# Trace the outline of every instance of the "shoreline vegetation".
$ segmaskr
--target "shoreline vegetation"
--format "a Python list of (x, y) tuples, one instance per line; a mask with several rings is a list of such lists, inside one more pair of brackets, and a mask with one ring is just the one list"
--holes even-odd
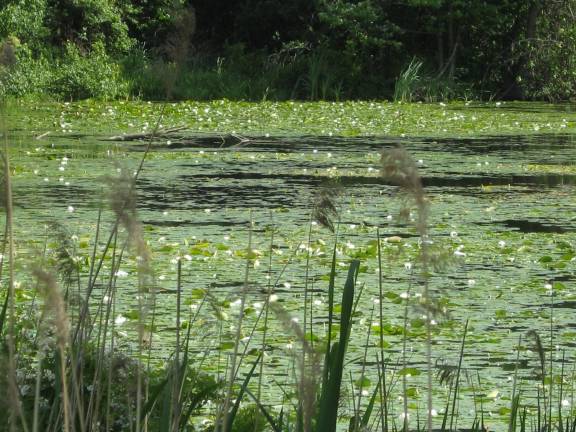
[(574, 96), (576, 89), (576, 49), (575, 0), (556, 2), (513, 0), (498, 2), (419, 0), (403, 0), (390, 4), (368, 0), (331, 0), (282, 2), (275, 0), (206, 1), (156, 0), (139, 4), (117, 0), (32, 1), (8, 0), (0, 7), (0, 95), (69, 101), (82, 99), (203, 100), (223, 99), (251, 101), (320, 100), (383, 100), (432, 102), (458, 100), (529, 100), (566, 101)]

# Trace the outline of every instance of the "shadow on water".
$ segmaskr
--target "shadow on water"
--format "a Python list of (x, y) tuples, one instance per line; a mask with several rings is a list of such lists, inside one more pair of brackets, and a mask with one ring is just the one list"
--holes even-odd
[[(400, 144), (408, 148), (425, 149), (432, 152), (442, 152), (447, 150), (466, 153), (479, 154), (486, 154), (494, 152), (524, 152), (528, 150), (545, 149), (557, 150), (572, 148), (576, 138), (571, 134), (541, 134), (533, 135), (486, 136), (477, 138), (428, 138), (380, 137), (373, 136), (357, 137), (304, 136), (294, 137), (270, 137), (254, 136), (250, 137), (220, 136), (189, 136), (183, 135), (173, 139), (167, 145), (165, 140), (152, 145), (152, 151), (185, 151), (198, 150), (221, 151), (239, 150), (261, 152), (277, 152), (284, 153), (305, 152), (313, 150), (322, 151), (332, 151), (361, 152), (378, 151), (386, 147), (392, 147)], [(140, 152), (146, 149), (147, 143), (141, 142), (128, 146), (131, 151)]]
[[(576, 112), (576, 105), (572, 103), (555, 104), (547, 103), (533, 103), (511, 102), (505, 102), (505, 103), (496, 105), (498, 110), (510, 111), (520, 113), (532, 112), (533, 113), (566, 113), (568, 114)], [(476, 110), (480, 109), (481, 110), (494, 111), (496, 104), (482, 103), (484, 104), (470, 104), (469, 107)], [(460, 108), (452, 107), (447, 108), (451, 110), (457, 110)]]
[[(271, 137), (255, 137), (247, 138), (232, 136), (183, 136), (172, 139), (171, 144), (154, 144), (154, 152), (179, 152), (180, 158), (172, 160), (152, 159), (147, 162), (146, 174), (139, 183), (139, 202), (141, 208), (151, 210), (221, 208), (272, 208), (285, 207), (303, 209), (309, 207), (312, 194), (321, 185), (332, 180), (357, 197), (393, 193), (391, 185), (378, 176), (378, 151), (402, 143), (411, 152), (425, 161), (421, 168), (423, 184), (431, 195), (450, 194), (465, 197), (496, 197), (525, 196), (547, 190), (576, 184), (576, 173), (525, 172), (520, 169), (525, 163), (544, 163), (548, 166), (568, 161), (573, 164), (574, 137), (570, 135), (540, 135), (535, 136), (484, 137), (476, 139), (416, 139), (385, 137), (367, 137), (345, 138), (304, 136), (287, 138)], [(47, 183), (41, 186), (41, 195), (22, 189), (19, 198), (24, 206), (29, 204), (35, 207), (63, 201), (72, 204), (93, 194), (88, 186), (64, 186), (60, 184)], [(572, 228), (510, 218), (505, 224), (508, 228), (526, 232), (567, 232)], [(232, 157), (237, 151), (260, 155), (256, 161)], [(200, 152), (208, 148), (217, 153), (193, 162)], [(127, 149), (142, 151), (147, 144), (124, 143)], [(490, 165), (476, 163), (479, 155), (490, 160)], [(503, 161), (510, 167), (505, 172), (495, 168)], [(334, 166), (341, 170), (334, 176), (325, 174)], [(276, 154), (288, 154), (287, 158), (277, 159)], [(346, 170), (352, 170), (359, 174), (348, 175)], [(370, 167), (372, 175), (362, 175)]]
[(525, 219), (508, 219), (506, 220), (501, 220), (494, 222), (477, 222), (476, 225), (492, 225), (497, 224), (502, 226), (507, 230), (515, 231), (525, 233), (556, 233), (561, 234), (571, 232), (576, 232), (576, 227), (570, 227), (551, 223)]

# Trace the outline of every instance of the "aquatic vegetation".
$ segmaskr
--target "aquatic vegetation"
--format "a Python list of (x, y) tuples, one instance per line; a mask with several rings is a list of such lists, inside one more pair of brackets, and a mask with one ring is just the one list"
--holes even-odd
[[(465, 137), (542, 133), (568, 133), (576, 127), (572, 113), (573, 108), (570, 104), (563, 105), (496, 102), (464, 102), (429, 104), (410, 104), (384, 101), (332, 102), (231, 102), (224, 99), (208, 102), (186, 102), (167, 104), (163, 109), (163, 126), (187, 126), (190, 131), (202, 134), (242, 135), (265, 140), (266, 136), (378, 136)], [(71, 103), (35, 103), (17, 102), (19, 115), (10, 120), (15, 130), (22, 130), (34, 136), (45, 134), (70, 134), (115, 135), (150, 131), (155, 123), (160, 108), (159, 104), (147, 102), (112, 102), (106, 103), (86, 101)]]
[[(21, 338), (24, 378), (16, 383), (29, 412), (36, 375), (36, 334), (49, 334), (52, 354), (40, 379), (41, 395), (59, 378), (57, 328), (47, 319), (43, 330), (31, 305), (47, 305), (46, 314), (55, 317), (59, 303), (40, 299), (29, 263), (43, 262), (36, 273), (45, 287), (62, 282), (61, 296), (72, 332), (81, 316), (88, 346), (82, 350), (88, 361), (84, 372), (100, 389), (79, 393), (93, 419), (106, 417), (107, 400), (115, 401), (110, 416), (138, 424), (209, 427), (231, 431), (245, 423), (257, 428), (317, 430), (314, 409), (321, 409), (323, 389), (340, 387), (340, 417), (355, 430), (366, 428), (418, 428), (430, 413), (434, 427), (498, 427), (512, 423), (526, 431), (531, 423), (573, 422), (570, 388), (574, 257), (573, 183), (569, 171), (574, 155), (571, 124), (563, 107), (553, 107), (544, 115), (497, 108), (425, 106), (397, 104), (243, 104), (241, 110), (222, 100), (211, 104), (186, 103), (167, 107), (160, 128), (190, 124), (192, 130), (140, 141), (105, 141), (120, 132), (145, 133), (155, 129), (154, 104), (75, 104), (38, 107), (16, 120), (12, 137), (10, 174), (14, 185), (15, 280), (13, 293)], [(473, 138), (448, 138), (441, 135), (465, 130), (459, 126), (427, 138), (377, 136), (366, 113), (407, 108), (398, 121), (408, 127), (406, 116), (421, 115), (470, 109), (483, 116)], [(408, 177), (422, 182), (399, 182), (416, 196), (427, 217), (424, 233), (418, 208), (393, 185), (407, 169), (397, 170), (396, 158), (382, 162), (380, 150), (394, 148), (399, 141), (413, 157)], [(106, 364), (128, 363), (131, 404), (123, 404), (122, 386), (107, 394), (105, 386), (116, 384)], [(349, 112), (363, 138), (342, 137), (346, 132), (308, 136)], [(542, 126), (537, 134), (497, 136), (522, 115)], [(355, 284), (353, 301), (339, 302), (351, 266)], [(325, 380), (320, 358), (331, 351), (340, 360)], [(296, 117), (278, 118), (266, 131), (264, 122), (281, 112), (304, 116), (296, 129)], [(327, 179), (338, 185), (339, 194), (316, 194)], [(348, 332), (344, 361), (334, 343)], [(433, 361), (432, 392), (428, 391), (427, 357)], [(70, 411), (79, 417), (77, 395), (70, 394)], [(545, 121), (564, 133), (546, 135)], [(423, 249), (429, 252), (426, 270), (421, 274)], [(65, 346), (72, 363), (76, 362), (72, 345)], [(323, 211), (313, 217), (313, 202)], [(399, 132), (392, 119), (381, 119)], [(175, 392), (186, 385), (190, 392)]]

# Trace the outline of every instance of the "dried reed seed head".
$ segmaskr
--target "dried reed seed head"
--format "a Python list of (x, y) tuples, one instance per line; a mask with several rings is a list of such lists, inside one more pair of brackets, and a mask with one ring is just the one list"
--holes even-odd
[(32, 272), (38, 281), (40, 293), (45, 299), (48, 310), (52, 313), (56, 330), (56, 334), (59, 344), (65, 345), (69, 338), (69, 323), (64, 301), (63, 296), (59, 289), (55, 275), (37, 266)]
[(128, 217), (127, 215), (136, 211), (137, 196), (134, 181), (134, 177), (125, 169), (119, 168), (119, 175), (115, 177), (106, 177), (105, 181), (109, 187), (108, 192), (108, 197), (111, 208), (117, 215), (123, 218)]
[(17, 61), (16, 52), (16, 48), (19, 42), (16, 38), (12, 39), (8, 39), (4, 41), (0, 44), (0, 66), (5, 66), (7, 67), (15, 65)]
[(396, 147), (391, 149), (386, 149), (381, 152), (381, 156), (382, 176), (386, 179), (396, 184), (413, 192), (416, 192), (422, 188), (417, 166), (410, 154), (402, 147)]
[(161, 49), (169, 60), (177, 63), (182, 62), (186, 59), (191, 47), (191, 39), (196, 29), (196, 15), (194, 7), (190, 5), (190, 6), (173, 11), (173, 15), (177, 15), (173, 22), (173, 27)]
[(333, 219), (337, 218), (338, 214), (337, 205), (337, 199), (340, 194), (340, 189), (333, 185), (332, 185), (321, 188), (318, 192), (315, 197), (313, 208), (312, 218), (322, 226), (326, 227), (332, 232), (334, 232), (334, 226)]
[(150, 277), (152, 273), (150, 265), (151, 261), (150, 251), (144, 239), (142, 227), (137, 216), (137, 197), (134, 176), (127, 170), (121, 168), (119, 176), (105, 178), (109, 186), (108, 192), (108, 196), (111, 208), (122, 226), (126, 229), (131, 246), (138, 257), (138, 271), (141, 278), (142, 285), (151, 285)]
[(78, 266), (76, 260), (76, 247), (72, 239), (72, 235), (63, 225), (56, 221), (50, 221), (48, 224), (49, 236), (54, 240), (55, 244), (53, 251), (54, 258), (57, 271), (64, 286), (69, 287), (78, 281)]
[[(419, 231), (421, 236), (425, 236), (427, 229), (428, 205), (417, 166), (414, 160), (406, 150), (399, 146), (391, 149), (386, 149), (381, 152), (381, 164), (382, 168), (381, 172), (383, 178), (396, 184), (406, 192), (413, 201), (418, 211), (418, 218), (416, 222), (416, 226)], [(400, 216), (410, 215), (407, 205), (403, 209), (404, 215)]]

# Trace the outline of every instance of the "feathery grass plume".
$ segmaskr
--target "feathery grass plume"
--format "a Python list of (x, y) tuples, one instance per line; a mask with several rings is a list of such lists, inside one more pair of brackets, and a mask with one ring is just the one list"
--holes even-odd
[(60, 277), (63, 286), (67, 289), (71, 287), (74, 283), (78, 283), (79, 276), (78, 271), (78, 264), (76, 258), (76, 248), (70, 232), (63, 225), (56, 221), (52, 221), (48, 223), (49, 233), (55, 243), (54, 252), (54, 257), (57, 273)]
[(129, 244), (138, 257), (138, 270), (142, 282), (146, 282), (143, 286), (144, 288), (151, 287), (149, 278), (153, 275), (150, 266), (151, 258), (149, 249), (144, 239), (142, 226), (137, 216), (137, 197), (135, 183), (135, 179), (127, 169), (120, 169), (119, 176), (106, 178), (110, 189), (108, 195), (111, 208), (122, 226), (126, 229), (128, 236)]
[[(398, 185), (413, 202), (417, 210), (418, 214), (415, 225), (420, 237), (420, 256), (423, 293), (421, 300), (421, 306), (425, 309), (426, 323), (426, 347), (427, 369), (427, 431), (432, 432), (432, 367), (432, 315), (438, 308), (434, 306), (429, 290), (429, 286), (427, 274), (430, 263), (429, 243), (427, 225), (429, 210), (428, 202), (426, 198), (416, 163), (406, 150), (402, 146), (386, 149), (381, 152), (382, 178)], [(401, 210), (402, 216), (410, 213), (408, 207)]]
[(165, 90), (167, 100), (171, 99), (176, 83), (182, 71), (182, 65), (188, 58), (191, 47), (191, 40), (196, 28), (196, 15), (194, 7), (192, 5), (176, 7), (172, 12), (173, 19), (171, 31), (166, 38), (164, 43), (160, 48), (161, 53), (166, 57), (171, 64), (171, 67), (165, 71), (164, 80)]
[(70, 328), (63, 298), (54, 275), (41, 268), (38, 267), (33, 270), (33, 274), (37, 279), (40, 293), (45, 300), (45, 307), (51, 313), (54, 326), (59, 356), (59, 364), (56, 366), (60, 369), (61, 388), (61, 397), (63, 412), (63, 428), (64, 432), (69, 432), (71, 427), (70, 408), (70, 398), (68, 392), (68, 384), (67, 363), (68, 359), (67, 352), (68, 343), (70, 336)]
[[(138, 174), (141, 170), (144, 159), (135, 175), (125, 169), (121, 169), (119, 176), (108, 179), (110, 205), (116, 216), (116, 220), (127, 230), (129, 244), (137, 256), (138, 268), (138, 308), (139, 312), (138, 325), (138, 357), (142, 358), (144, 350), (144, 345), (148, 345), (149, 350), (152, 345), (152, 334), (149, 343), (145, 342), (146, 334), (145, 328), (149, 313), (154, 310), (155, 298), (153, 273), (151, 267), (151, 258), (149, 249), (144, 239), (142, 226), (137, 216), (137, 200), (135, 183)], [(144, 375), (139, 362), (137, 368), (136, 420), (135, 431), (146, 430), (147, 418), (141, 418), (143, 403), (146, 397), (143, 391), (147, 391), (147, 386), (143, 382)]]
[(20, 43), (18, 39), (14, 37), (11, 37), (4, 41), (0, 46), (0, 66), (4, 66), (9, 67), (15, 65), (17, 61), (16, 52), (16, 48)]
[[(417, 166), (413, 159), (403, 147), (398, 146), (394, 148), (381, 151), (382, 176), (387, 180), (398, 185), (405, 192), (407, 196), (412, 198), (418, 211), (418, 218), (416, 226), (421, 236), (425, 236), (427, 232), (428, 205)], [(401, 214), (403, 217), (407, 213), (406, 209), (402, 209)]]
[(540, 337), (535, 330), (529, 330), (526, 335), (533, 340), (533, 345), (532, 350), (538, 354), (541, 378), (543, 381), (545, 378), (545, 363), (546, 365), (545, 356), (545, 351)]
[(328, 184), (321, 188), (316, 194), (313, 207), (312, 219), (328, 229), (334, 234), (334, 224), (333, 219), (337, 219), (338, 216), (337, 199), (340, 195), (340, 189), (334, 184)]

